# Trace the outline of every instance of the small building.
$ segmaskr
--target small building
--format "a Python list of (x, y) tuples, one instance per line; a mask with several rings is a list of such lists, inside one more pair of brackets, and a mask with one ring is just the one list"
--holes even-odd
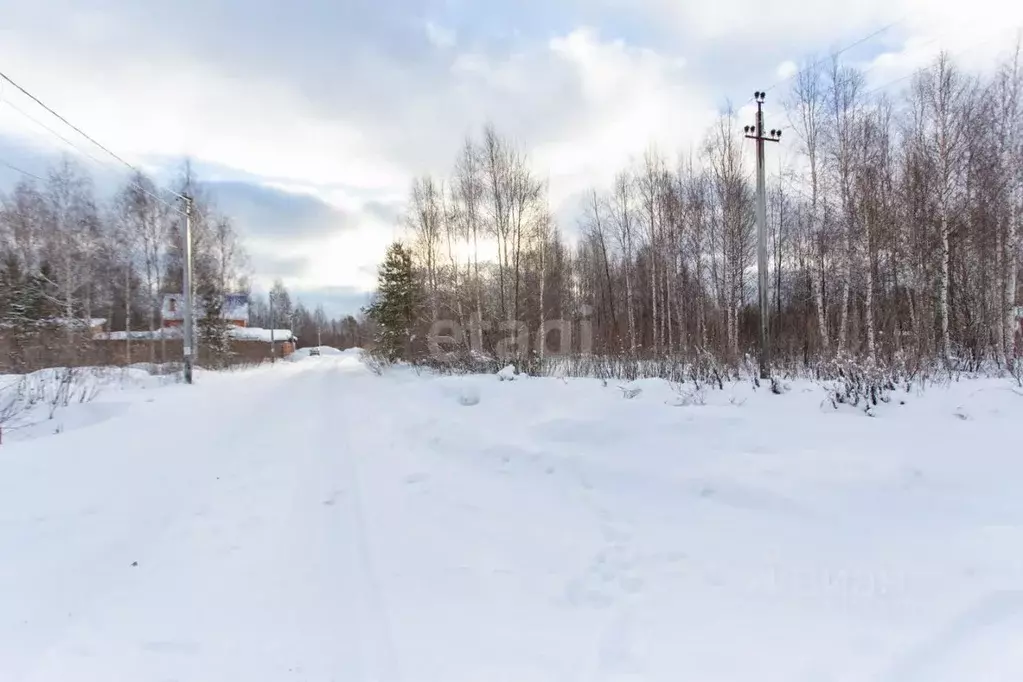
[(296, 350), (297, 338), (290, 329), (245, 328), (237, 327), (231, 329), (231, 336), (235, 341), (244, 342), (258, 342), (264, 344), (272, 344), (274, 354), (279, 357), (287, 357)]
[[(221, 315), (231, 326), (243, 328), (247, 327), (249, 318), (249, 300), (246, 294), (229, 294), (224, 296)], [(183, 294), (164, 294), (161, 311), (162, 327), (167, 328), (180, 327), (183, 323)], [(196, 320), (206, 315), (201, 300), (196, 300), (193, 306), (193, 313)]]

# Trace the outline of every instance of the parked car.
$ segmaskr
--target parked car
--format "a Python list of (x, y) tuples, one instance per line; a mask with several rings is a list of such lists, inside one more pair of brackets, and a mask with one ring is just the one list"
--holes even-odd
[(318, 347), (314, 347), (310, 349), (310, 356), (320, 356), (321, 354), (320, 350)]

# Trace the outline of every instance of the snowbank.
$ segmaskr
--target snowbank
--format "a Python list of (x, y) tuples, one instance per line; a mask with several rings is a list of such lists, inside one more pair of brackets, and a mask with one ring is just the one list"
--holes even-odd
[(122, 412), (133, 399), (138, 399), (141, 391), (179, 382), (179, 377), (175, 375), (156, 376), (148, 370), (159, 366), (139, 366), (128, 368), (93, 367), (89, 368), (50, 368), (24, 375), (0, 375), (0, 426), (4, 443), (60, 433), (105, 421)]

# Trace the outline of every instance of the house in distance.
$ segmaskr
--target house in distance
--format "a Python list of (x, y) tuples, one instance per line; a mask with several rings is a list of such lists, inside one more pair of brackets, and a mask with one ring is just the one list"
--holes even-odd
[[(224, 297), (222, 309), (222, 317), (233, 327), (247, 327), (249, 318), (249, 300), (246, 294), (229, 294)], [(164, 294), (161, 315), (163, 328), (169, 328), (180, 327), (183, 323), (183, 317), (184, 307), (182, 294)], [(194, 319), (201, 319), (205, 314), (201, 300), (196, 299), (193, 305)]]
[[(266, 329), (249, 327), (249, 297), (245, 294), (227, 294), (224, 298), (221, 315), (230, 326), (231, 337), (236, 342), (272, 344), (274, 348), (270, 351), (282, 357), (286, 357), (295, 351), (297, 341), (290, 329)], [(183, 326), (183, 293), (164, 294), (161, 313), (162, 327), (166, 329), (177, 328)], [(206, 314), (201, 300), (197, 299), (193, 305), (194, 318), (198, 320)]]

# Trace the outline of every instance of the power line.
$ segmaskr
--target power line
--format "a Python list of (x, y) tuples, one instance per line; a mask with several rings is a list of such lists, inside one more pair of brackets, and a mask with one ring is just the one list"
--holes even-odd
[(24, 170), (0, 158), (0, 165), (6, 166), (8, 168), (17, 172), (41, 182), (45, 183), (46, 181), (42, 178), (34, 174)]
[[(905, 80), (912, 77), (927, 67), (923, 66), (918, 66), (913, 68), (910, 72), (902, 76), (892, 79), (865, 91), (863, 94), (868, 95), (873, 94), (894, 84)], [(1005, 31), (1007, 29), (1001, 29), (995, 33), (986, 35), (983, 37), (950, 54), (950, 57), (958, 57), (986, 43), (994, 37)], [(1023, 28), (1023, 23), (1010, 28), (1018, 34)], [(922, 43), (920, 47), (926, 46), (936, 41), (938, 39), (933, 39)]]
[(101, 161), (41, 121), (26, 112), (12, 102), (3, 99), (0, 104), (4, 104), (30, 121), (56, 137), (69, 146), (84, 156), (101, 166), (104, 164)]
[[(895, 84), (910, 78), (927, 68), (924, 64), (910, 68), (909, 72), (901, 76), (889, 80), (861, 92), (861, 96), (866, 97), (877, 93)], [(1007, 29), (1001, 29), (968, 44), (964, 47), (950, 54), (951, 57), (958, 57), (986, 43), (994, 37), (999, 35)], [(921, 43), (917, 47), (922, 48), (941, 40), (941, 36), (931, 38)], [(1009, 28), (1018, 35), (1023, 31), (1023, 23)], [(869, 67), (858, 72), (864, 75), (879, 66), (876, 62)], [(795, 130), (795, 127), (790, 123), (782, 125), (781, 131)]]
[[(778, 81), (765, 90), (770, 91), (794, 78), (800, 74), (810, 70), (862, 44), (904, 22), (907, 17), (905, 16), (900, 19), (890, 23), (832, 53), (827, 57), (819, 59), (804, 67), (789, 76)], [(988, 40), (994, 35), (1000, 34), (1004, 29), (1000, 29), (993, 34), (985, 36), (953, 54), (953, 56), (958, 56), (970, 50), (974, 49)], [(911, 77), (916, 70), (912, 73), (899, 77), (868, 90), (864, 94), (869, 94), (893, 84)], [(915, 47), (919, 49), (940, 41), (949, 36), (932, 36)], [(866, 68), (859, 73), (866, 74), (880, 66), (876, 61)], [(1023, 29), (1023, 24), (1011, 28), (1017, 32)], [(752, 97), (747, 103), (752, 102)]]
[[(791, 80), (800, 74), (810, 70), (866, 42), (900, 24), (905, 21), (906, 15), (899, 19), (888, 24), (857, 40), (831, 53), (826, 57), (817, 60), (786, 77), (778, 81), (766, 89), (764, 92), (768, 92)], [(754, 101), (752, 97), (747, 103)]]
[[(41, 121), (26, 112), (12, 102), (2, 97), (2, 92), (0, 92), (0, 107), (4, 104), (51, 134), (101, 167), (104, 166), (103, 162)], [(178, 213), (184, 215), (182, 211), (169, 202), (148, 190), (129, 178), (127, 184)], [(167, 190), (176, 196), (182, 196), (172, 191)], [(137, 170), (129, 165), (132, 170), (139, 174)], [(37, 177), (36, 179), (43, 180)]]
[[(0, 78), (6, 81), (47, 111), (78, 133), (97, 147), (101, 149), (122, 164), (134, 172), (139, 173), (138, 169), (80, 129), (35, 96), (0, 70)], [(177, 193), (172, 190), (167, 190), (172, 194), (183, 200), (186, 198), (182, 195)]]
[[(134, 166), (100, 143), (62, 116), (4, 73), (0, 71), (0, 79), (9, 83), (37, 104), (103, 151), (135, 173), (141, 175), (140, 171)], [(96, 163), (103, 165), (99, 160), (45, 124), (25, 112), (11, 102), (5, 102), (13, 109), (49, 132)], [(182, 211), (172, 204), (141, 186), (129, 178), (128, 184), (132, 187), (163, 204), (177, 213), (184, 215)], [(167, 192), (179, 198), (185, 200), (184, 196), (168, 188)]]

